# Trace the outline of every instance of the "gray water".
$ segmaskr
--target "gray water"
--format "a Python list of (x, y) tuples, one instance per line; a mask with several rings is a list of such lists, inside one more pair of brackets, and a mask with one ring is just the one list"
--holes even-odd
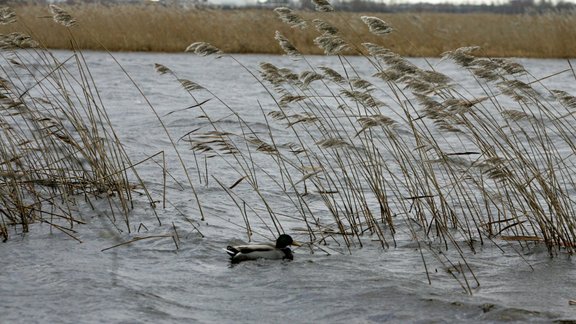
[[(105, 215), (107, 207), (96, 204), (95, 210), (79, 205), (78, 215), (88, 224), (75, 227), (80, 243), (45, 224), (34, 224), (26, 235), (17, 227), (11, 229), (11, 240), (0, 245), (0, 323), (209, 323), (256, 322), (279, 323), (348, 322), (361, 323), (400, 322), (549, 322), (557, 320), (576, 320), (576, 306), (569, 306), (569, 300), (576, 299), (576, 272), (573, 259), (561, 252), (552, 258), (543, 246), (524, 248), (509, 244), (476, 246), (475, 253), (464, 248), (465, 256), (481, 285), (471, 282), (474, 294), (468, 295), (442, 265), (426, 254), (422, 255), (405, 228), (400, 227), (396, 247), (384, 249), (369, 239), (349, 250), (333, 241), (323, 250), (302, 247), (295, 250), (295, 261), (289, 262), (260, 260), (231, 266), (223, 249), (230, 240), (247, 240), (237, 208), (211, 179), (208, 186), (197, 186), (207, 217), (201, 222), (195, 200), (189, 191), (170, 181), (167, 208), (157, 208), (164, 225), (158, 226), (145, 200), (137, 201), (131, 233), (115, 229)], [(155, 74), (152, 63), (160, 63), (211, 90), (258, 127), (261, 116), (257, 100), (266, 100), (265, 92), (244, 69), (228, 61), (177, 54), (116, 53), (116, 57), (140, 86), (174, 136), (178, 137), (203, 123), (185, 114), (164, 114), (190, 106), (190, 100), (170, 77)], [(182, 181), (177, 160), (162, 129), (143, 99), (105, 53), (89, 52), (86, 56), (117, 132), (135, 162), (164, 150), (175, 177)], [(520, 60), (538, 78), (566, 69), (566, 62), (561, 60)], [(284, 57), (247, 55), (236, 57), (250, 68), (262, 60), (291, 67), (301, 64)], [(229, 185), (238, 179), (238, 175), (214, 159), (209, 161), (208, 170)], [(150, 239), (106, 250), (135, 236), (172, 233), (175, 226), (180, 240), (177, 248), (172, 238)], [(161, 174), (155, 164), (144, 164), (138, 170), (152, 188), (161, 184)], [(547, 80), (549, 87), (573, 91), (574, 79), (569, 75), (561, 74)], [(264, 228), (255, 228), (254, 241), (273, 239)], [(298, 240), (306, 242), (307, 237), (289, 224), (284, 228)], [(310, 57), (316, 66), (335, 63), (326, 57)], [(193, 160), (184, 143), (180, 143), (188, 162)], [(429, 284), (422, 257), (428, 262)], [(351, 58), (362, 69), (362, 58)], [(67, 57), (68, 52), (57, 52), (58, 56)], [(421, 58), (416, 64), (427, 64)], [(431, 64), (443, 64), (431, 59)], [(282, 195), (271, 190), (270, 195)]]

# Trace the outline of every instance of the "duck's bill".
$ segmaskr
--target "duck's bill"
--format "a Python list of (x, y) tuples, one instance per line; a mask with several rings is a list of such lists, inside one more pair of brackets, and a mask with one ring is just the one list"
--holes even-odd
[(302, 243), (295, 241), (293, 241), (291, 245), (296, 246), (302, 246)]

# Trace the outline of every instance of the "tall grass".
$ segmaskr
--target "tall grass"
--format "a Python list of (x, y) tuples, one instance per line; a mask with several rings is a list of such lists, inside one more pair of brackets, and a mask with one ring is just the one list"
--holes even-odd
[[(272, 39), (275, 29), (287, 36), (303, 54), (322, 54), (312, 41), (316, 32), (309, 29), (302, 31), (282, 24), (270, 10), (244, 10), (184, 9), (178, 7), (147, 5), (118, 5), (114, 6), (92, 5), (62, 7), (82, 23), (73, 31), (79, 48), (86, 49), (101, 49), (102, 45), (110, 51), (158, 51), (177, 52), (192, 42), (205, 41), (215, 45), (228, 53), (265, 53), (280, 54), (281, 50)], [(403, 32), (390, 35), (385, 45), (401, 55), (427, 57), (439, 56), (446, 51), (464, 46), (481, 45), (485, 55), (493, 57), (573, 57), (576, 52), (576, 16), (569, 13), (552, 13), (536, 15), (459, 14), (416, 13), (412, 14), (378, 14), (377, 17), (389, 22)], [(15, 8), (21, 22), (34, 32), (38, 41), (48, 48), (70, 49), (67, 31), (42, 18), (50, 15), (45, 7), (36, 5), (26, 5)], [(354, 13), (328, 13), (298, 12), (305, 19), (311, 22), (313, 18), (321, 18), (340, 30), (341, 36), (357, 48), (361, 42), (377, 42), (377, 37), (368, 33)], [(5, 26), (0, 32), (7, 33), (15, 30)]]
[[(477, 281), (462, 252), (465, 245), (473, 250), (488, 241), (545, 244), (552, 255), (562, 252), (574, 253), (576, 245), (576, 223), (573, 197), (576, 148), (575, 97), (571, 93), (547, 87), (544, 79), (536, 79), (521, 65), (509, 59), (477, 57), (478, 47), (463, 47), (443, 53), (444, 60), (451, 60), (474, 85), (470, 90), (430, 66), (420, 68), (388, 47), (394, 34), (402, 34), (401, 27), (368, 15), (350, 21), (346, 28), (331, 25), (330, 12), (303, 16), (284, 7), (275, 11), (289, 28), (271, 32), (277, 45), (301, 65), (297, 71), (263, 62), (255, 72), (217, 46), (197, 41), (186, 47), (186, 52), (227, 58), (243, 67), (267, 93), (253, 108), (261, 111), (263, 132), (215, 93), (162, 64), (155, 65), (160, 74), (174, 78), (190, 96), (198, 118), (209, 121), (206, 127), (193, 129), (180, 139), (200, 155), (217, 156), (238, 176), (227, 184), (214, 173), (213, 178), (237, 207), (249, 239), (256, 232), (268, 231), (271, 236), (288, 231), (300, 231), (309, 238), (310, 246), (323, 249), (328, 242), (336, 242), (352, 250), (374, 240), (384, 248), (395, 246), (400, 233), (417, 241), (426, 267), (429, 254), (446, 267), (468, 293)], [(2, 35), (3, 58), (2, 102), (2, 159), (0, 177), (3, 184), (0, 233), (6, 238), (9, 224), (26, 225), (37, 220), (48, 222), (69, 234), (79, 219), (74, 216), (71, 199), (83, 194), (88, 201), (117, 194), (122, 213), (130, 209), (130, 184), (127, 171), (134, 171), (113, 130), (80, 51), (73, 51), (64, 63), (48, 52), (34, 49), (37, 43), (22, 33)], [(334, 58), (331, 66), (314, 66), (301, 51), (295, 38), (314, 45)], [(76, 47), (75, 20), (57, 7), (52, 7), (56, 18), (72, 36), (67, 38)], [(372, 70), (365, 76), (344, 54), (358, 54)], [(362, 27), (361, 35), (371, 32), (370, 43), (358, 38), (350, 42), (343, 32)], [(461, 260), (454, 263), (441, 249), (454, 249)], [(8, 9), (1, 12), (6, 22), (13, 20)], [(571, 64), (562, 72), (576, 77)], [(53, 218), (65, 220), (66, 228), (54, 222)], [(228, 112), (226, 117), (212, 105), (217, 105)]]
[[(130, 232), (135, 227), (131, 223), (130, 213), (133, 208), (133, 191), (137, 188), (147, 196), (151, 205), (153, 201), (114, 130), (82, 52), (74, 50), (65, 59), (60, 59), (45, 49), (28, 34), (20, 32), (0, 35), (0, 53), (2, 60), (0, 86), (0, 235), (4, 240), (8, 239), (11, 225), (20, 225), (23, 232), (28, 232), (30, 224), (37, 222), (47, 223), (80, 242), (76, 235), (75, 226), (84, 222), (79, 205), (108, 209), (106, 215), (117, 228)], [(76, 23), (66, 12), (54, 7), (51, 14), (64, 31)], [(0, 24), (13, 24), (16, 19), (15, 13), (8, 8), (1, 8)], [(75, 49), (74, 38), (67, 39)]]
[[(332, 240), (351, 246), (363, 246), (366, 239), (375, 240), (385, 247), (394, 246), (400, 227), (439, 261), (457, 270), (450, 272), (469, 293), (475, 278), (461, 252), (464, 245), (473, 250), (486, 242), (516, 241), (523, 246), (528, 242), (544, 243), (552, 256), (562, 251), (573, 254), (576, 246), (576, 222), (573, 196), (576, 184), (574, 180), (576, 123), (573, 111), (576, 106), (576, 97), (567, 92), (548, 88), (542, 80), (534, 78), (521, 64), (509, 59), (477, 57), (478, 47), (464, 47), (443, 53), (444, 60), (451, 60), (474, 85), (474, 89), (465, 88), (440, 71), (419, 67), (384, 45), (365, 41), (361, 46), (347, 42), (340, 29), (323, 20), (311, 20), (283, 7), (276, 11), (280, 18), (293, 28), (315, 29), (317, 36), (310, 41), (334, 58), (332, 66), (313, 66), (289, 37), (277, 30), (275, 38), (288, 55), (301, 64), (299, 70), (293, 70), (262, 62), (258, 74), (245, 67), (267, 91), (273, 105), (261, 106), (262, 122), (269, 127), (266, 132), (250, 130), (250, 123), (228, 106), (241, 128), (237, 133), (213, 123), (216, 129), (205, 132), (197, 129), (188, 134), (193, 148), (200, 152), (217, 152), (222, 141), (231, 148), (239, 180), (226, 190), (241, 210), (250, 237), (250, 220), (260, 222), (265, 218), (254, 209), (248, 212), (239, 205), (249, 199), (230, 194), (242, 180), (247, 183), (266, 207), (267, 223), (279, 224), (283, 218), (297, 219), (313, 245), (320, 246)], [(380, 39), (380, 44), (393, 44), (391, 38), (400, 28), (376, 17), (365, 16), (350, 25), (360, 24)], [(264, 182), (282, 192), (296, 214), (286, 215), (275, 209), (279, 200), (261, 189)], [(225, 56), (218, 48), (206, 43), (194, 43), (186, 50), (197, 54)], [(364, 76), (343, 54), (361, 54), (372, 71)], [(437, 253), (439, 246), (455, 249), (461, 258), (460, 265)], [(558, 73), (576, 77), (575, 70), (568, 63), (566, 69)], [(282, 140), (282, 128), (291, 133), (291, 141)], [(316, 207), (319, 200), (324, 208)]]

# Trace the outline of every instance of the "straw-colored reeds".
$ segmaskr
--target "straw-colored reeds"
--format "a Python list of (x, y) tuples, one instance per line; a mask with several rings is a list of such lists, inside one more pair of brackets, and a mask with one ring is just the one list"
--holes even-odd
[[(0, 238), (7, 240), (10, 232), (9, 226), (19, 225), (22, 232), (27, 232), (30, 224), (37, 222), (45, 223), (77, 240), (75, 226), (84, 222), (80, 208), (109, 208), (107, 216), (114, 225), (132, 231), (130, 212), (133, 208), (132, 192), (136, 187), (148, 194), (114, 130), (82, 53), (77, 51), (70, 52), (67, 58), (59, 59), (41, 47), (39, 43), (28, 34), (17, 32), (0, 35), (0, 46), (3, 58), (0, 73)], [(76, 21), (65, 11), (53, 6), (50, 15), (61, 28), (72, 28)], [(0, 24), (13, 24), (16, 17), (10, 9), (2, 8), (0, 16)], [(69, 37), (71, 44), (75, 41)]]
[[(575, 189), (576, 123), (575, 119), (576, 97), (570, 92), (548, 88), (542, 80), (535, 79), (523, 66), (511, 60), (475, 56), (479, 48), (468, 46), (443, 52), (444, 59), (452, 61), (474, 84), (474, 89), (465, 88), (440, 71), (417, 66), (396, 52), (394, 38), (416, 45), (419, 39), (401, 34), (402, 27), (389, 20), (366, 15), (343, 26), (334, 24), (329, 4), (317, 0), (322, 13), (300, 15), (286, 8), (275, 11), (289, 27), (270, 33), (277, 46), (302, 64), (298, 71), (263, 62), (258, 73), (247, 68), (224, 48), (192, 38), (186, 51), (200, 55), (226, 56), (246, 69), (266, 91), (267, 97), (257, 101), (255, 109), (260, 110), (265, 131), (253, 129), (253, 120), (248, 121), (216, 94), (161, 64), (155, 66), (161, 75), (173, 77), (191, 97), (197, 116), (209, 122), (203, 127), (194, 129), (179, 139), (197, 153), (218, 156), (239, 176), (228, 186), (214, 176), (223, 191), (237, 206), (249, 238), (256, 231), (268, 231), (272, 236), (286, 231), (286, 221), (309, 237), (310, 246), (320, 248), (330, 240), (348, 247), (363, 246), (368, 239), (385, 247), (394, 246), (400, 229), (417, 242), (420, 250), (430, 252), (469, 293), (477, 281), (461, 252), (464, 244), (473, 250), (485, 242), (545, 243), (551, 254), (576, 252), (575, 204), (571, 195)], [(130, 185), (124, 172), (131, 166), (108, 121), (88, 73), (80, 73), (84, 79), (71, 78), (66, 66), (45, 52), (12, 51), (37, 46), (37, 41), (23, 34), (5, 34), (0, 41), (4, 50), (12, 52), (1, 83), (2, 129), (0, 179), (3, 183), (0, 235), (6, 236), (9, 223), (25, 226), (33, 220), (50, 221), (43, 215), (62, 218), (71, 226), (80, 220), (74, 217), (66, 198), (82, 195), (120, 195), (124, 211), (129, 207)], [(71, 33), (66, 41), (77, 44), (77, 29), (84, 21), (52, 6), (54, 19)], [(334, 56), (334, 65), (316, 67), (302, 54), (301, 44), (313, 44), (324, 53)], [(30, 65), (26, 54), (36, 55), (44, 71), (41, 79), (28, 80), (16, 70)], [(343, 54), (362, 55), (372, 72), (363, 76)], [(227, 112), (225, 127), (206, 107), (217, 104)], [(87, 69), (80, 52), (73, 51), (70, 58), (81, 72)], [(462, 257), (457, 264), (438, 251), (452, 248)], [(576, 80), (574, 68), (568, 63), (563, 72)], [(200, 100), (195, 96), (199, 91), (213, 99)], [(372, 34), (366, 42), (361, 36), (368, 32)], [(0, 15), (11, 21), (13, 17), (5, 12)], [(354, 33), (353, 43), (346, 33)]]
[[(300, 29), (303, 25), (297, 22), (288, 26), (275, 17), (282, 12), (252, 9), (243, 10), (187, 9), (149, 4), (151, 5), (122, 5), (106, 6), (100, 5), (64, 6), (63, 8), (81, 22), (72, 31), (80, 48), (100, 50), (102, 46), (111, 51), (158, 51), (177, 52), (196, 41), (206, 41), (229, 53), (281, 53), (281, 49), (274, 41), (274, 32), (278, 31), (289, 39), (303, 54), (322, 54), (321, 50), (312, 41), (318, 34), (314, 29)], [(552, 13), (533, 15), (403, 13), (399, 14), (379, 14), (378, 17), (390, 23), (399, 32), (390, 34), (386, 41), (386, 46), (403, 56), (433, 57), (451, 49), (473, 45), (480, 45), (488, 57), (572, 57), (576, 51), (576, 15), (568, 13)], [(51, 23), (50, 19), (42, 19), (50, 15), (46, 6), (29, 5), (15, 8), (20, 22), (35, 34), (38, 41), (48, 48), (71, 48), (66, 29)], [(359, 14), (343, 12), (297, 12), (298, 16), (312, 23), (314, 18), (322, 19), (340, 31), (340, 35), (351, 47), (358, 48), (361, 42), (375, 42), (378, 36), (370, 34)], [(3, 27), (0, 32), (7, 33), (21, 27)]]
[[(278, 31), (275, 38), (286, 53), (301, 63), (301, 70), (293, 70), (262, 62), (257, 78), (273, 99), (274, 107), (260, 107), (268, 132), (253, 132), (244, 119), (224, 104), (238, 120), (242, 132), (219, 132), (219, 138), (231, 142), (239, 138), (246, 142), (235, 147), (232, 159), (239, 178), (247, 184), (266, 207), (269, 219), (255, 211), (242, 210), (249, 237), (254, 226), (249, 225), (252, 214), (265, 223), (273, 223), (279, 233), (279, 215), (268, 195), (261, 187), (265, 181), (285, 193), (286, 202), (293, 205), (293, 217), (304, 224), (303, 230), (315, 247), (330, 240), (344, 242), (346, 246), (362, 246), (365, 239), (377, 240), (383, 247), (394, 246), (398, 228), (408, 229), (421, 249), (429, 249), (439, 262), (451, 263), (444, 254), (436, 254), (439, 245), (461, 251), (464, 244), (473, 249), (486, 242), (535, 242), (545, 244), (552, 255), (562, 251), (574, 254), (576, 245), (575, 205), (571, 195), (576, 185), (574, 177), (576, 123), (573, 111), (576, 100), (573, 94), (548, 88), (512, 59), (475, 57), (478, 47), (464, 47), (443, 53), (443, 59), (453, 61), (473, 82), (475, 89), (465, 89), (440, 71), (419, 67), (387, 47), (367, 42), (359, 46), (345, 41), (340, 29), (326, 22), (298, 16), (285, 8), (279, 12), (283, 21), (298, 28), (314, 28), (319, 32), (312, 41), (327, 54), (336, 55), (333, 66), (316, 67), (308, 61), (294, 41)], [(390, 33), (397, 27), (380, 18), (367, 16), (360, 19), (375, 36), (382, 37), (381, 44), (391, 43)], [(196, 129), (189, 137), (197, 152), (216, 151), (213, 138)], [(367, 65), (373, 68), (371, 75), (361, 75), (343, 54), (349, 50), (364, 56)], [(462, 257), (458, 275), (451, 273), (469, 293), (476, 279)], [(279, 141), (278, 129), (288, 129), (292, 137), (291, 142)], [(570, 64), (561, 72), (576, 81), (576, 73)], [(311, 207), (322, 200), (323, 210)], [(258, 154), (267, 156), (266, 162), (255, 158)], [(212, 45), (201, 44), (224, 56)], [(234, 197), (235, 202), (248, 198)]]

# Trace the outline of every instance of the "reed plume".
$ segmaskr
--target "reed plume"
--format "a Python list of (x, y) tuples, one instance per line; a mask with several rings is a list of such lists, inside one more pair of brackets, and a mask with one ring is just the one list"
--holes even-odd
[(380, 18), (367, 16), (362, 16), (361, 18), (364, 23), (369, 27), (369, 31), (374, 34), (379, 36), (383, 36), (388, 34), (392, 32), (393, 28), (388, 24)]
[(50, 10), (53, 16), (53, 20), (57, 23), (62, 25), (66, 27), (72, 27), (76, 25), (77, 21), (66, 11), (59, 7), (55, 5), (51, 4), (50, 6)]
[(185, 50), (185, 52), (192, 52), (197, 55), (204, 56), (214, 55), (218, 56), (223, 53), (222, 52), (221, 50), (214, 46), (208, 43), (204, 42), (197, 42), (190, 44)]

